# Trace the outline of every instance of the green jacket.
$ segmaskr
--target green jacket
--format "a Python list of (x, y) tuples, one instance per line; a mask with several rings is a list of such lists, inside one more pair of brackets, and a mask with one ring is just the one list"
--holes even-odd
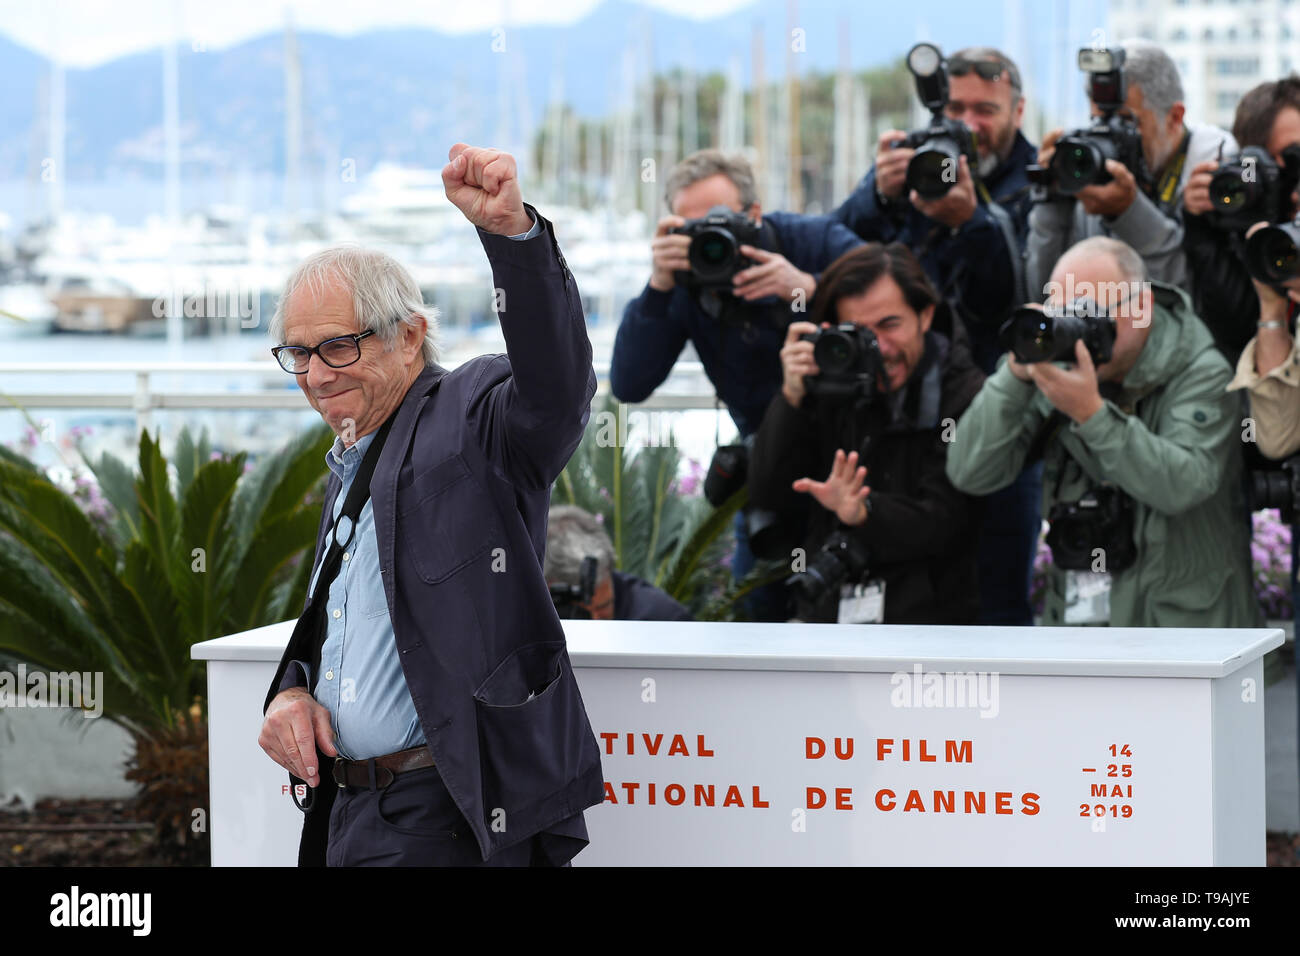
[[(1108, 480), (1129, 494), (1136, 503), (1134, 538), (1139, 558), (1129, 569), (1111, 573), (1110, 625), (1119, 626), (1248, 627), (1262, 623), (1251, 582), (1248, 522), (1241, 476), (1240, 416), (1237, 396), (1224, 391), (1233, 373), (1181, 289), (1152, 281), (1155, 307), (1149, 336), (1119, 395), (1080, 426), (1067, 419), (1044, 446), (1043, 517), (1057, 501), (1077, 501), (1095, 481)], [(947, 475), (956, 488), (980, 496), (1009, 485), (1023, 468), (1030, 449), (1054, 409), (1033, 383), (1020, 382), (1007, 368), (1005, 357), (958, 423), (947, 457)], [(1042, 623), (1058, 626), (1064, 619), (1064, 571), (1051, 567)]]

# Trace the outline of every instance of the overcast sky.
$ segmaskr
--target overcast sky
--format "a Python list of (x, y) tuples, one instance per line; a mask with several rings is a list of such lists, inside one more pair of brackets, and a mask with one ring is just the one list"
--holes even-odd
[[(68, 66), (91, 66), (127, 53), (156, 48), (171, 35), (216, 49), (282, 28), (288, 10), (299, 28), (342, 34), (395, 26), (424, 26), (455, 33), (489, 29), (509, 20), (515, 23), (567, 23), (577, 21), (601, 0), (409, 0), (292, 0), (278, 3), (265, 0), (101, 0), (0, 0), (0, 32), (26, 47), (60, 58)], [(632, 0), (685, 16), (707, 18), (746, 6), (753, 0)]]

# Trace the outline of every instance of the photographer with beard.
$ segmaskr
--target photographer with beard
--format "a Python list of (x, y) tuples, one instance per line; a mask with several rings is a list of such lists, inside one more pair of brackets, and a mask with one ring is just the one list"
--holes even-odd
[[(1158, 45), (1134, 39), (1121, 45), (1124, 59), (1119, 68), (1126, 92), (1114, 115), (1134, 126), (1141, 139), (1141, 155), (1136, 170), (1111, 157), (1105, 160), (1106, 182), (1078, 189), (1072, 196), (1055, 190), (1034, 206), (1029, 216), (1030, 233), (1026, 258), (1026, 277), (1031, 300), (1041, 295), (1062, 252), (1091, 235), (1112, 237), (1125, 243), (1140, 255), (1151, 278), (1190, 290), (1180, 206), (1193, 169), (1206, 162), (1236, 155), (1236, 143), (1230, 134), (1214, 126), (1185, 123), (1182, 82), (1172, 59)], [(1038, 165), (1045, 169), (1051, 167), (1063, 129), (1046, 134), (1039, 153)], [(1093, 117), (1103, 116), (1102, 104), (1093, 101)], [(1094, 96), (1095, 79), (1090, 83), (1089, 96)]]
[[(751, 440), (782, 380), (779, 353), (790, 321), (806, 313), (818, 286), (819, 273), (840, 255), (862, 243), (850, 230), (826, 217), (762, 211), (751, 166), (746, 160), (711, 149), (689, 155), (672, 169), (664, 189), (671, 214), (660, 219), (652, 244), (652, 274), (642, 294), (628, 303), (616, 336), (610, 366), (610, 389), (618, 401), (634, 403), (646, 400), (667, 378), (687, 343), (691, 343), (719, 399), (726, 405), (744, 444)], [(784, 620), (784, 596), (777, 587), (759, 590), (741, 606), (756, 620)], [(737, 582), (755, 565), (745, 511), (736, 518), (737, 548), (732, 567)], [(729, 240), (714, 229), (708, 241), (693, 242), (692, 222), (715, 213), (732, 221), (719, 221)], [(720, 277), (701, 282), (699, 264), (716, 271)], [(728, 253), (738, 253), (735, 272), (728, 268)], [(704, 260), (692, 265), (691, 249)]]
[(943, 471), (951, 428), (981, 386), (983, 376), (965, 351), (931, 328), (940, 300), (917, 259), (904, 245), (872, 243), (844, 255), (826, 270), (811, 322), (792, 323), (781, 352), (784, 379), (781, 391), (774, 397), (754, 443), (749, 479), (750, 498), (762, 507), (784, 512), (810, 496), (814, 502), (803, 545), (792, 566), (800, 620), (847, 623), (974, 623), (978, 608), (973, 500), (953, 487)]
[[(907, 134), (895, 129), (881, 135), (875, 163), (852, 195), (833, 214), (865, 239), (903, 243), (915, 253), (943, 298), (960, 311), (962, 325), (952, 329), (943, 317), (940, 330), (960, 347), (970, 347), (976, 365), (986, 374), (993, 372), (1002, 351), (996, 334), (1010, 306), (1027, 295), (1014, 286), (1027, 239), (1031, 192), (1026, 169), (1038, 152), (1020, 131), (1025, 105), (1019, 69), (1009, 57), (992, 47), (967, 47), (944, 60), (947, 83), (944, 117), (964, 123), (974, 135), (977, 160), (973, 170), (964, 159), (952, 188), (940, 199), (927, 200), (906, 187), (907, 173), (916, 151), (900, 143)], [(1041, 468), (1033, 464), (1013, 483), (982, 502), (979, 530), (980, 624), (1031, 625), (1030, 583), (1041, 523), (1039, 516)]]

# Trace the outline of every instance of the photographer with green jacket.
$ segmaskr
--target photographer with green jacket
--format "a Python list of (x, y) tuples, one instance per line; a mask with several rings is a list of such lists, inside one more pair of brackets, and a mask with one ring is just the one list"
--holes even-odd
[[(1042, 624), (1105, 623), (1118, 626), (1249, 627), (1261, 623), (1250, 580), (1249, 546), (1240, 471), (1240, 421), (1235, 397), (1224, 391), (1232, 372), (1182, 290), (1147, 279), (1142, 259), (1128, 246), (1112, 238), (1096, 237), (1081, 241), (1063, 255), (1052, 273), (1048, 310), (1095, 316), (1088, 334), (1072, 343), (1071, 364), (1006, 357), (959, 421), (947, 458), (947, 476), (957, 488), (974, 495), (988, 494), (1011, 482), (1031, 456), (1044, 455), (1043, 511), (1052, 524), (1053, 559)], [(1015, 349), (1023, 358), (1035, 345), (1050, 346), (1051, 336), (1033, 336), (1033, 321)], [(1092, 354), (1100, 352), (1104, 362), (1095, 366)]]

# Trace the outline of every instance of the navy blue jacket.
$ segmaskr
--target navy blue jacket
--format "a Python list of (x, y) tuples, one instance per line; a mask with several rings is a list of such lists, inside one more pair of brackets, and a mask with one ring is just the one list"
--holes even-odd
[[(582, 811), (604, 800), (599, 749), (570, 666), (564, 633), (542, 571), (551, 486), (581, 439), (596, 388), (591, 349), (577, 287), (555, 240), (552, 225), (529, 207), (544, 229), (526, 242), (478, 232), (492, 266), (494, 284), (513, 306), (499, 313), (508, 354), (479, 356), (450, 371), (434, 364), (425, 368), (403, 399), (370, 483), (382, 578), (401, 666), (438, 771), (474, 835), (483, 857), (535, 835), (566, 860), (588, 842)], [(340, 480), (331, 474), (326, 490), (314, 562), (320, 561)], [(280, 686), (304, 686), (299, 667), (289, 667)]]
[(614, 620), (666, 621), (694, 621), (693, 617), (686, 608), (661, 589), (636, 576), (617, 571), (611, 571), (612, 584), (614, 593)]
[(1010, 155), (984, 181), (992, 198), (1008, 212), (1015, 228), (1019, 251), (1023, 254), (1028, 234), (1028, 216), (1032, 203), (1026, 166), (1036, 163), (1038, 149), (1017, 129)]
[[(996, 346), (997, 331), (1014, 302), (1013, 271), (1005, 236), (981, 198), (971, 219), (955, 230), (924, 216), (903, 196), (882, 206), (876, 194), (874, 165), (851, 195), (831, 215), (867, 241), (899, 242), (916, 252), (926, 272), (943, 297), (960, 302), (977, 365), (990, 373), (1003, 350)], [(988, 180), (999, 184), (989, 190), (995, 198), (1015, 191), (1015, 177), (1024, 177), (1023, 168), (1016, 174), (1017, 151), (1022, 157), (1030, 144), (1018, 133), (1019, 138), (1009, 160)], [(1006, 179), (1005, 185), (999, 181), (999, 173)]]
[[(779, 354), (786, 332), (772, 323), (757, 323), (745, 329), (725, 326), (705, 313), (685, 288), (678, 286), (664, 293), (647, 286), (641, 295), (627, 304), (615, 341), (610, 368), (610, 389), (619, 402), (642, 403), (665, 381), (689, 339), (719, 399), (725, 403), (742, 438), (756, 432), (766, 408), (783, 381)], [(780, 245), (780, 253), (796, 267), (818, 278), (828, 265), (844, 253), (862, 244), (846, 227), (825, 217), (776, 212), (762, 214), (763, 222), (771, 224)], [(808, 317), (791, 312), (790, 321)]]

